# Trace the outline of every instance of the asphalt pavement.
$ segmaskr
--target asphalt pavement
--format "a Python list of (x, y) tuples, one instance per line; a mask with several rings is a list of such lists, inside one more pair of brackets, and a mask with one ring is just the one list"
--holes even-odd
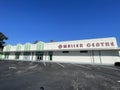
[(104, 65), (97, 65), (81, 64), (63, 63), (59, 63), (41, 62), (36, 62), (24, 61), (4, 60), (0, 60), (0, 90), (120, 90), (120, 67)]

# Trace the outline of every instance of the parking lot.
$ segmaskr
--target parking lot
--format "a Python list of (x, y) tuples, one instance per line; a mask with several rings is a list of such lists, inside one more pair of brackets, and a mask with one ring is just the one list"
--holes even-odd
[(61, 63), (53, 62), (55, 63), (45, 62), (37, 62), (23, 61), (5, 60), (0, 60), (0, 90), (120, 90), (120, 67), (111, 66), (105, 65), (95, 65), (81, 64), (65, 63)]

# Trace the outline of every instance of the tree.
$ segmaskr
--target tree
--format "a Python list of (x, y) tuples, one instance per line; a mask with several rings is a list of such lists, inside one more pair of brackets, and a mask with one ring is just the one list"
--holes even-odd
[(38, 40), (37, 40), (33, 43), (36, 44), (40, 41)]
[(50, 40), (51, 43), (56, 41), (52, 40), (54, 39)]
[(7, 37), (1, 32), (0, 33), (0, 50), (2, 50), (5, 44), (4, 40), (7, 40), (9, 38)]

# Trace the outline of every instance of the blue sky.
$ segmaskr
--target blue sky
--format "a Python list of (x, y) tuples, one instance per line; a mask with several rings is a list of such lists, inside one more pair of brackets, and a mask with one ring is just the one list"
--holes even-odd
[(83, 39), (99, 38), (110, 37), (116, 37), (119, 45), (120, 43), (120, 0), (0, 0), (0, 31), (4, 33), (5, 35), (9, 37), (9, 39), (5, 42), (8, 44), (13, 44), (29, 42), (33, 43), (36, 40), (45, 41), (43, 42), (48, 42), (52, 39), (56, 41), (76, 40)]

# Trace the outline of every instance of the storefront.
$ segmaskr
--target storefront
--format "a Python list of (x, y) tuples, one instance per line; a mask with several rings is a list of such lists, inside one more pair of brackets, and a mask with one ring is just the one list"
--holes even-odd
[(3, 52), (2, 59), (12, 60), (13, 59), (18, 60), (22, 60), (39, 61), (48, 61), (59, 62), (82, 63), (99, 64), (113, 64), (116, 62), (120, 62), (120, 58), (119, 51), (120, 50), (117, 45), (116, 39), (112, 37), (110, 38), (103, 38), (97, 39), (79, 40), (70, 41), (56, 42), (48, 42), (50, 43), (39, 42), (36, 44), (27, 43), (23, 45), (21, 44), (15, 45), (17, 46), (9, 45), (5, 46)]

